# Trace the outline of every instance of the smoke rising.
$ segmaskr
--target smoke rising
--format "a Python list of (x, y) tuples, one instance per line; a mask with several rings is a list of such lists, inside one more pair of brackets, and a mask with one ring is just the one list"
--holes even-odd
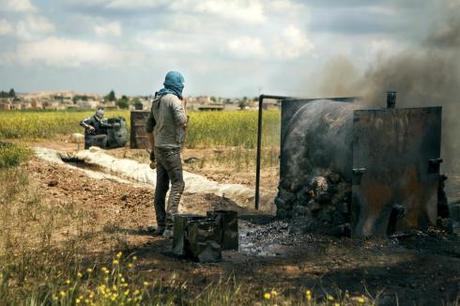
[(427, 106), (443, 105), (443, 140), (442, 156), (445, 161), (443, 171), (449, 174), (460, 173), (460, 164), (458, 160), (460, 153), (460, 13), (460, 1), (451, 1), (446, 7), (438, 12), (438, 22), (433, 26), (433, 30), (415, 47), (394, 53), (379, 56), (373, 62), (362, 74), (353, 65), (353, 60), (345, 57), (339, 57), (332, 60), (326, 65), (320, 90), (325, 95), (329, 96), (358, 95), (363, 97), (366, 104), (381, 107), (385, 105), (385, 91), (394, 90), (398, 92), (396, 107)]

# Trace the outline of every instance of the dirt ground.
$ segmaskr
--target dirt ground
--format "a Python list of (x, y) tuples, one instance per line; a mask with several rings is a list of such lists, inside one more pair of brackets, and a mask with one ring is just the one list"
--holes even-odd
[[(152, 202), (154, 189), (144, 185), (124, 184), (112, 181), (91, 179), (80, 171), (33, 158), (26, 166), (34, 182), (40, 186), (41, 193), (49, 202), (66, 204), (70, 203), (82, 211), (85, 218), (78, 224), (69, 224), (53, 236), (57, 243), (77, 235), (87, 238), (88, 248), (93, 254), (116, 251), (122, 246), (125, 253), (136, 253), (140, 261), (138, 272), (153, 280), (176, 274), (178, 279), (187, 280), (190, 290), (198, 291), (211, 281), (233, 276), (248, 289), (249, 294), (260, 296), (262, 291), (275, 288), (285, 296), (301, 296), (304, 288), (310, 288), (319, 296), (339, 290), (380, 296), (379, 301), (383, 305), (441, 305), (454, 302), (460, 295), (460, 239), (436, 229), (396, 239), (362, 241), (358, 240), (311, 235), (300, 236), (280, 244), (278, 253), (263, 256), (242, 252), (230, 251), (224, 252), (222, 262), (209, 264), (196, 263), (172, 256), (169, 252), (171, 240), (151, 235), (151, 227), (155, 225), (155, 218)], [(203, 213), (214, 208), (229, 208), (239, 210), (241, 235), (250, 235), (248, 228), (262, 228), (273, 221), (271, 216), (262, 216), (251, 210), (240, 208), (229, 200), (210, 194), (184, 194), (182, 205), (185, 212)], [(250, 176), (229, 173), (226, 169), (217, 169), (208, 176), (221, 182), (241, 183), (251, 185)], [(140, 159), (145, 158), (144, 153), (121, 149), (111, 154), (133, 158), (137, 154)], [(73, 150), (76, 146), (69, 144), (47, 143), (47, 147), (63, 150)], [(209, 153), (195, 151), (183, 155), (200, 157)], [(260, 239), (260, 244), (270, 243), (266, 236)], [(276, 235), (277, 229), (273, 232), (268, 231), (265, 235)]]

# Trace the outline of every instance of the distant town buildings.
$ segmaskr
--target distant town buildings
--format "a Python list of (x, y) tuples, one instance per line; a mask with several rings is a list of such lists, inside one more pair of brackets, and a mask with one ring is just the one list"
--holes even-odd
[[(103, 106), (107, 109), (117, 109), (121, 107), (133, 110), (150, 110), (153, 98), (150, 96), (122, 96), (117, 100), (113, 91), (108, 96), (103, 96), (96, 94), (83, 94), (70, 91), (56, 92), (41, 92), (22, 94), (16, 94), (12, 88), (9, 92), (0, 91), (0, 111), (19, 110), (76, 110), (95, 109), (99, 106)], [(190, 96), (185, 97), (187, 104), (187, 110), (194, 111), (213, 111), (232, 110), (257, 109), (257, 98), (226, 98), (210, 96)], [(270, 108), (279, 107), (278, 103), (274, 101), (271, 103), (267, 103), (265, 107)]]

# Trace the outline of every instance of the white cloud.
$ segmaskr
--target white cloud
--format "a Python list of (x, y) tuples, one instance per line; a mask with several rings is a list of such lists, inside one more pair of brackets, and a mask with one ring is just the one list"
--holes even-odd
[[(270, 4), (260, 0), (202, 0), (198, 1), (194, 0), (182, 0), (178, 1), (160, 0), (66, 0), (69, 2), (81, 6), (96, 5), (104, 9), (115, 9), (123, 11), (129, 11), (150, 10), (154, 9), (160, 11), (168, 10), (173, 12), (192, 13), (196, 13), (211, 16), (253, 24), (258, 24), (263, 22), (267, 19), (264, 13), (264, 7)], [(285, 3), (290, 1), (277, 0), (276, 2)]]
[(17, 23), (16, 30), (17, 35), (20, 39), (29, 40), (36, 39), (42, 37), (43, 35), (51, 33), (55, 31), (55, 26), (46, 18), (42, 16), (36, 15), (28, 15)]
[(303, 54), (307, 53), (313, 49), (313, 43), (307, 38), (306, 34), (294, 25), (291, 25), (286, 28), (276, 40), (275, 45), (274, 51), (277, 56), (282, 58), (293, 59), (298, 57)]
[(12, 33), (14, 29), (13, 28), (13, 27), (8, 21), (4, 19), (0, 19), (0, 36), (3, 35), (7, 35)]
[(307, 37), (305, 33), (301, 31), (296, 27), (291, 25), (279, 34), (273, 37), (264, 37), (264, 39), (257, 37), (242, 36), (238, 38), (229, 40), (227, 43), (227, 48), (232, 54), (242, 58), (256, 58), (264, 60), (271, 60), (275, 59), (280, 60), (287, 60), (295, 59), (303, 55), (308, 53), (312, 50), (313, 46), (312, 42)]
[(199, 1), (192, 1), (191, 9), (197, 12), (215, 15), (222, 18), (243, 21), (249, 23), (262, 23), (267, 20), (264, 12), (262, 3), (260, 1), (252, 0), (203, 0)]
[(36, 11), (36, 7), (29, 1), (31, 0), (0, 0), (0, 11), (4, 11), (25, 12), (32, 12)]
[(107, 1), (105, 2), (109, 2), (105, 5), (110, 8), (127, 9), (137, 9), (156, 8), (161, 6), (162, 5), (169, 4), (170, 1), (164, 0), (110, 0), (112, 1)]
[(108, 44), (100, 43), (94, 43), (80, 40), (66, 39), (54, 37), (50, 37), (43, 40), (23, 43), (18, 46), (16, 54), (16, 60), (22, 64), (32, 64), (34, 63), (60, 67), (78, 67), (86, 64), (107, 65), (118, 64), (129, 59), (127, 55)]
[(208, 45), (202, 44), (195, 40), (190, 39), (185, 41), (179, 34), (173, 32), (167, 31), (155, 31), (153, 32), (145, 32), (140, 34), (135, 38), (136, 42), (152, 51), (161, 52), (166, 52), (170, 55), (181, 53), (194, 54), (206, 51)]
[(122, 28), (120, 23), (115, 21), (111, 22), (110, 22), (103, 24), (95, 25), (94, 28), (94, 32), (99, 36), (120, 36), (122, 33)]
[(228, 50), (234, 55), (245, 58), (250, 57), (261, 57), (265, 55), (264, 49), (262, 43), (262, 41), (258, 38), (243, 36), (238, 38), (230, 40), (227, 44)]

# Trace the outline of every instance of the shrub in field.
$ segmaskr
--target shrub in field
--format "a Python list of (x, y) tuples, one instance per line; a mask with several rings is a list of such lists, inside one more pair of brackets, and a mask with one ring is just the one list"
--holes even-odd
[(26, 160), (31, 154), (31, 150), (23, 146), (10, 143), (0, 142), (0, 168), (6, 168), (18, 166), (22, 162)]

